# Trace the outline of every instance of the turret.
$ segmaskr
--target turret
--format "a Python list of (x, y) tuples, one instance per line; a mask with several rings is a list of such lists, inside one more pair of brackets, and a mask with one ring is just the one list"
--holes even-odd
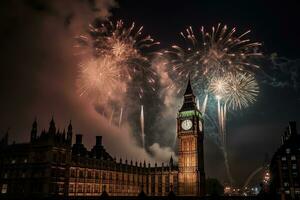
[(8, 134), (9, 136), (8, 131), (10, 130), (7, 130), (6, 134), (4, 136), (1, 140), (0, 142), (0, 146), (7, 146), (8, 144)]
[(282, 145), (288, 140), (292, 137), (292, 138), (296, 136), (297, 134), (296, 122), (295, 121), (291, 121), (290, 120), (289, 125), (284, 132), (284, 133), (281, 137), (281, 143)]
[(32, 141), (36, 140), (37, 136), (37, 120), (35, 119), (32, 125), (31, 136), (30, 138), (30, 142), (34, 142)]
[(67, 135), (67, 141), (70, 146), (72, 143), (72, 134), (73, 136), (72, 127), (71, 120), (68, 126)]
[(102, 136), (96, 136), (96, 146), (102, 146)]
[(61, 138), (62, 136), (62, 141), (65, 141), (66, 137), (66, 133), (64, 128), (62, 134)]
[(172, 155), (171, 155), (169, 163), (169, 167), (172, 168), (173, 168), (174, 164), (173, 162), (173, 158)]
[(292, 136), (297, 135), (296, 122), (295, 121), (291, 121), (290, 120), (288, 129), (289, 131), (289, 135)]
[(49, 132), (48, 130), (49, 134), (53, 134), (53, 136), (56, 132), (56, 128), (54, 120), (53, 116), (52, 118), (49, 125)]
[(82, 135), (81, 134), (77, 134), (76, 137), (76, 143), (77, 145), (82, 144)]
[(76, 137), (76, 141), (74, 145), (72, 147), (72, 154), (75, 155), (86, 156), (87, 154), (87, 150), (82, 143), (82, 136), (81, 134), (77, 134)]

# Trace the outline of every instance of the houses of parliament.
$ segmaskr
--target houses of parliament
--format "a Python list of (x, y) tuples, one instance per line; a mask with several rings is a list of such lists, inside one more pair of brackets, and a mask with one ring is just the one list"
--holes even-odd
[(178, 112), (177, 119), (178, 157), (178, 161), (176, 164), (171, 157), (169, 163), (165, 165), (151, 165), (144, 162), (134, 162), (121, 159), (117, 161), (107, 152), (102, 144), (102, 136), (96, 136), (96, 143), (89, 151), (82, 142), (82, 135), (77, 134), (75, 137), (75, 143), (72, 145), (73, 137), (73, 130), (71, 122), (68, 126), (67, 131), (60, 132), (56, 127), (54, 120), (51, 120), (48, 131), (43, 130), (39, 135), (37, 121), (33, 121), (29, 143), (8, 144), (8, 133), (3, 137), (0, 143), (0, 197), (11, 197), (18, 196), (22, 197), (31, 196), (43, 197), (60, 196), (100, 196), (104, 194), (111, 196), (137, 196), (142, 193), (148, 196), (166, 196), (172, 193), (179, 196), (205, 196), (205, 182), (204, 161), (203, 144), (204, 134), (202, 113), (196, 108), (195, 97), (189, 80), (185, 93), (182, 106)]

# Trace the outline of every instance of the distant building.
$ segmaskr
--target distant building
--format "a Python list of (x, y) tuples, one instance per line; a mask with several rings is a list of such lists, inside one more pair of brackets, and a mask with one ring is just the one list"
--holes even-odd
[(51, 121), (48, 131), (43, 130), (39, 136), (37, 123), (36, 119), (32, 125), (30, 142), (21, 144), (8, 144), (8, 134), (6, 134), (0, 143), (0, 197), (12, 197), (17, 196), (21, 197), (32, 196), (42, 197), (57, 196), (99, 196), (105, 194), (112, 196), (136, 196), (141, 193), (151, 196), (165, 196), (171, 193), (172, 195), (197, 196), (203, 196), (205, 193), (205, 180), (204, 165), (203, 144), (204, 134), (202, 113), (196, 108), (195, 98), (189, 81), (184, 97), (183, 105), (178, 114), (177, 119), (177, 131), (179, 146), (178, 157), (179, 155), (178, 167), (173, 161), (172, 157), (167, 165), (162, 164), (159, 168), (157, 165), (151, 166), (145, 162), (134, 162), (120, 159), (118, 162), (106, 151), (102, 144), (102, 137), (97, 135), (95, 144), (91, 150), (87, 150), (82, 141), (82, 135), (76, 134), (75, 143), (72, 147), (73, 128), (70, 121), (67, 131), (61, 131), (57, 129), (53, 118)]
[(299, 177), (300, 169), (300, 136), (297, 132), (296, 126), (296, 122), (289, 122), (289, 125), (286, 130), (282, 136), (282, 143), (281, 145), (274, 155), (271, 161), (270, 168), (270, 192), (279, 196), (281, 200), (296, 199), (300, 199), (300, 175)]

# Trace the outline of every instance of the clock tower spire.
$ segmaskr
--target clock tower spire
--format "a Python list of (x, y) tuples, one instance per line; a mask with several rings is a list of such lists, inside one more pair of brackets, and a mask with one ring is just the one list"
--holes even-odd
[(184, 97), (183, 104), (178, 113), (177, 118), (177, 134), (179, 145), (178, 154), (179, 158), (178, 162), (179, 170), (179, 195), (188, 196), (205, 196), (205, 178), (204, 165), (203, 142), (204, 137), (203, 122), (203, 118), (202, 114), (198, 109), (196, 105), (195, 96), (193, 92), (190, 79), (189, 78)]
[(180, 112), (183, 111), (193, 110), (197, 110), (195, 96), (192, 89), (190, 80), (189, 78), (186, 90), (184, 94), (184, 101), (182, 107), (181, 106)]

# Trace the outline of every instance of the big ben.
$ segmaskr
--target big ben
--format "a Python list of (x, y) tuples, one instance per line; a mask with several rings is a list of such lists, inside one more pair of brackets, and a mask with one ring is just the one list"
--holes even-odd
[(204, 134), (203, 117), (201, 112), (198, 109), (196, 105), (195, 98), (191, 85), (190, 81), (189, 79), (186, 90), (184, 94), (184, 99), (183, 104), (177, 115), (177, 125), (178, 149), (178, 154), (179, 158), (178, 162), (179, 172), (178, 178), (179, 186), (179, 195), (188, 196), (205, 196), (205, 183), (204, 160), (203, 146)]

